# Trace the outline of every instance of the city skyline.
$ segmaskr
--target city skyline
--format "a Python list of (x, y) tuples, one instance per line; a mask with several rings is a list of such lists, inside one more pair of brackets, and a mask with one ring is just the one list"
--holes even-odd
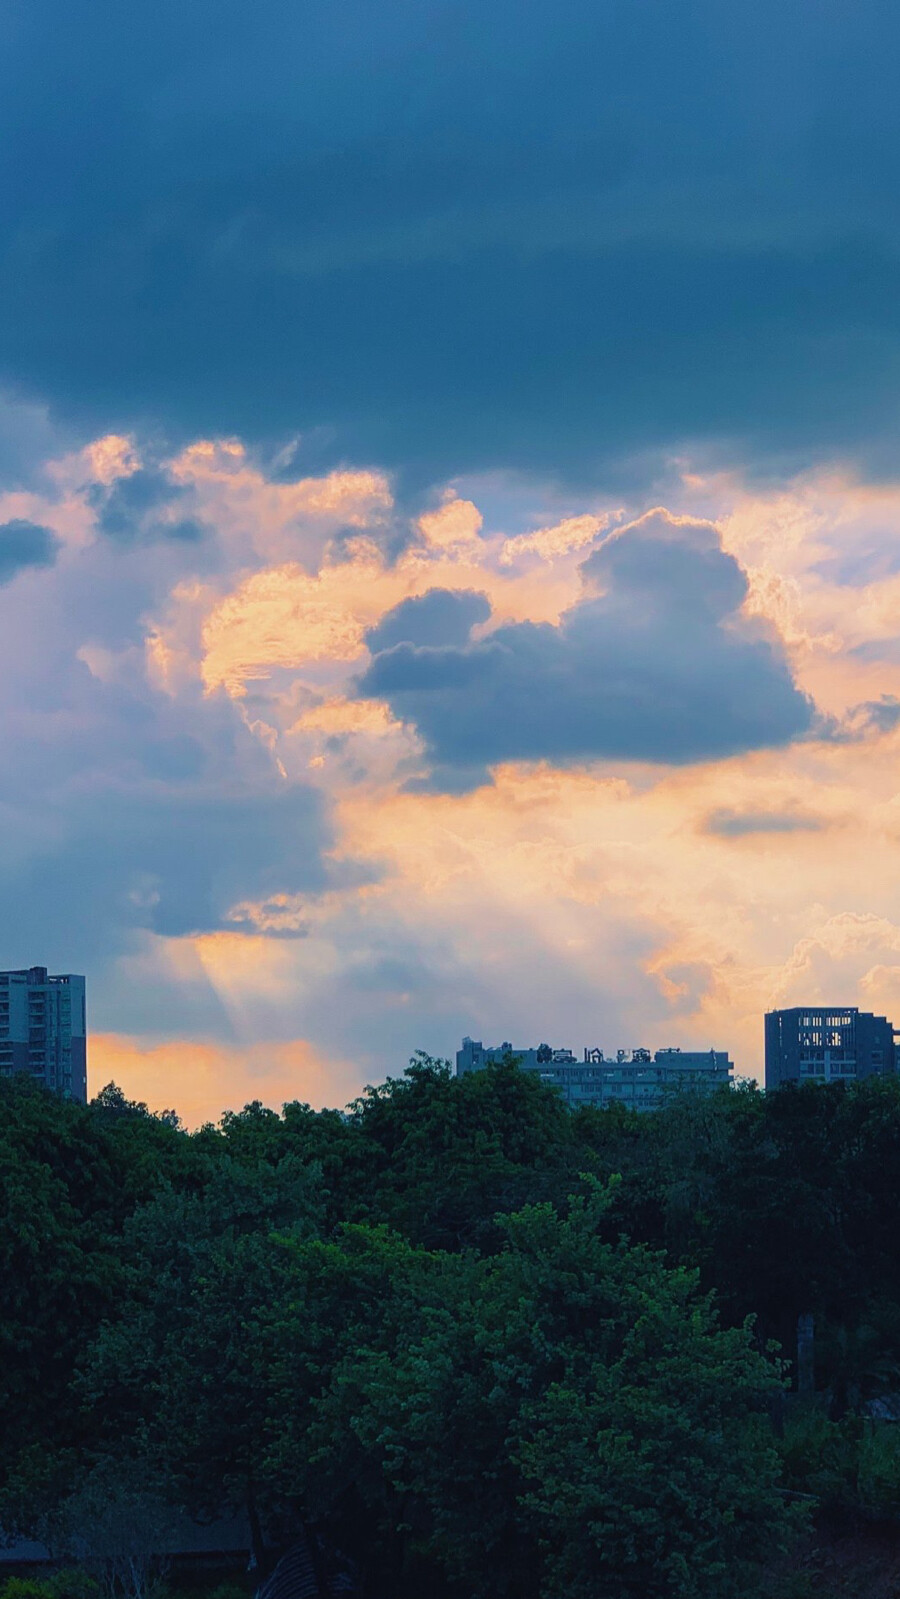
[[(863, 1081), (866, 1077), (896, 1074), (900, 1033), (886, 1017), (834, 1004), (794, 1006), (765, 1013), (765, 1081), (740, 1073), (726, 1051), (681, 1048), (674, 1045), (617, 1047), (614, 1054), (596, 1045), (584, 1045), (581, 1059), (568, 1046), (499, 1044), (487, 1046), (465, 1034), (455, 1054), (456, 1076), (511, 1061), (556, 1088), (570, 1109), (586, 1105), (602, 1107), (618, 1102), (638, 1111), (661, 1109), (672, 1093), (706, 1091), (744, 1081), (772, 1092), (787, 1084)], [(0, 971), (0, 1078), (25, 1074), (66, 1098), (84, 1103), (107, 1087), (122, 1092), (120, 1084), (89, 1085), (85, 976), (49, 973), (43, 965)], [(427, 1058), (426, 1052), (417, 1051), (416, 1060)], [(189, 1125), (197, 1119), (189, 1111)]]

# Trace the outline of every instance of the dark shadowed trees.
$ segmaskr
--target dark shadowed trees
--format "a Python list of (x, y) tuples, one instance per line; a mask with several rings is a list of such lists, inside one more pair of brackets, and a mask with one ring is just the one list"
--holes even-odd
[[(768, 1098), (749, 1088), (675, 1101), (661, 1113), (638, 1116), (619, 1107), (570, 1113), (552, 1090), (511, 1062), (456, 1079), (445, 1064), (419, 1056), (403, 1076), (369, 1090), (344, 1113), (291, 1104), (280, 1114), (254, 1103), (193, 1134), (109, 1087), (90, 1107), (68, 1104), (23, 1081), (0, 1082), (0, 1522), (10, 1531), (74, 1503), (85, 1484), (111, 1480), (204, 1517), (241, 1505), (250, 1517), (259, 1561), (309, 1521), (360, 1561), (374, 1599), (564, 1599), (745, 1599), (762, 1590), (771, 1550), (791, 1534), (783, 1490), (889, 1517), (900, 1502), (900, 1457), (859, 1418), (865, 1403), (896, 1386), (900, 1369), (900, 1261), (894, 1199), (900, 1183), (900, 1083), (789, 1089)], [(790, 1358), (798, 1313), (815, 1317), (818, 1394), (827, 1414), (820, 1466), (810, 1423), (774, 1439), (766, 1410), (782, 1379), (770, 1339)]]

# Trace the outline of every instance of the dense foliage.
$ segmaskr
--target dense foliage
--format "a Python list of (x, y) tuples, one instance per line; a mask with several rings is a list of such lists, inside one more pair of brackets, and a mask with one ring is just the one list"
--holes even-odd
[[(192, 1135), (108, 1088), (86, 1109), (55, 1099), (25, 1081), (0, 1081), (0, 1524), (31, 1531), (132, 1515), (140, 1497), (210, 1517), (233, 1505), (248, 1513), (260, 1563), (302, 1523), (315, 1525), (356, 1559), (370, 1595), (459, 1595), (461, 1599), (722, 1599), (768, 1593), (773, 1555), (789, 1543), (798, 1505), (807, 1503), (900, 1520), (900, 1446), (863, 1417), (866, 1401), (900, 1386), (900, 1266), (894, 1197), (900, 1189), (900, 1084), (789, 1088), (769, 1098), (746, 1088), (678, 1101), (657, 1115), (567, 1110), (552, 1090), (510, 1063), (458, 1079), (423, 1056), (399, 1079), (367, 1092), (345, 1115), (292, 1103), (280, 1116), (256, 1104)], [(815, 1315), (818, 1404), (783, 1403), (798, 1314)]]

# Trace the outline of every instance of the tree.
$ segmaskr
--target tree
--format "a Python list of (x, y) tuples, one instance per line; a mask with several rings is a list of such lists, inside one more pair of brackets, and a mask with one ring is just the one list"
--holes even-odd
[(88, 1108), (64, 1102), (27, 1082), (0, 1082), (0, 1525), (31, 1527), (40, 1509), (65, 1503), (93, 1468), (134, 1489), (138, 1499), (156, 1493), (202, 1517), (242, 1504), (255, 1528), (254, 1545), (311, 1521), (361, 1560), (372, 1592), (403, 1599), (588, 1599), (723, 1599), (756, 1593), (769, 1552), (790, 1534), (766, 1412), (782, 1381), (768, 1341), (792, 1339), (798, 1309), (817, 1317), (817, 1383), (833, 1397), (824, 1467), (785, 1429), (785, 1485), (869, 1512), (896, 1513), (896, 1448), (854, 1413), (900, 1370), (900, 1283), (893, 1198), (900, 1183), (900, 1083), (717, 1094), (640, 1117), (619, 1107), (570, 1113), (556, 1093), (510, 1062), (456, 1079), (445, 1064), (419, 1056), (403, 1076), (366, 1092), (346, 1114), (291, 1104), (281, 1116), (255, 1103), (192, 1136), (110, 1087)]
[(560, 1204), (579, 1184), (579, 1173), (593, 1165), (593, 1154), (578, 1141), (575, 1122), (558, 1092), (511, 1060), (456, 1078), (447, 1063), (419, 1054), (401, 1077), (369, 1090), (350, 1108), (363, 1138), (376, 1152), (368, 1217), (375, 1221), (385, 1221), (409, 1238), (433, 1249), (492, 1248), (500, 1241), (492, 1222), (497, 1211), (514, 1209), (531, 1198), (549, 1198)]
[[(599, 1188), (560, 1216), (550, 1205), (532, 1206), (500, 1222), (506, 1244), (495, 1257), (432, 1254), (363, 1229), (333, 1245), (300, 1245), (294, 1253), (297, 1290), (282, 1321), (284, 1413), (292, 1419), (278, 1450), (278, 1467), (307, 1496), (314, 1478), (325, 1514), (351, 1491), (378, 1526), (385, 1549), (393, 1537), (405, 1553), (391, 1577), (394, 1592), (412, 1592), (421, 1582), (422, 1561), (470, 1596), (567, 1599), (672, 1599), (748, 1595), (764, 1554), (789, 1537), (791, 1522), (778, 1491), (778, 1463), (764, 1413), (767, 1396), (780, 1388), (779, 1369), (753, 1349), (749, 1328), (721, 1330), (691, 1271), (667, 1269), (656, 1255), (599, 1237), (609, 1195)], [(333, 1342), (322, 1362), (304, 1339), (312, 1303), (317, 1327), (330, 1326)], [(302, 1399), (293, 1372), (305, 1370)]]
[(264, 1522), (260, 1478), (268, 1437), (268, 1380), (273, 1356), (266, 1346), (265, 1309), (285, 1292), (286, 1252), (277, 1235), (299, 1238), (317, 1227), (320, 1217), (317, 1172), (288, 1157), (279, 1164), (239, 1162), (224, 1155), (202, 1195), (182, 1194), (168, 1186), (136, 1212), (123, 1233), (127, 1278), (121, 1313), (99, 1334), (90, 1356), (84, 1390), (105, 1416), (99, 1443), (110, 1454), (143, 1459), (149, 1476), (164, 1483), (169, 1497), (194, 1515), (215, 1517), (230, 1505), (247, 1510), (257, 1562), (265, 1564)]
[(0, 1523), (8, 1533), (24, 1529), (68, 1480), (69, 1463), (80, 1449), (85, 1419), (72, 1383), (78, 1361), (104, 1316), (112, 1311), (122, 1279), (110, 1222), (115, 1202), (115, 1162), (83, 1110), (22, 1078), (0, 1082), (0, 1463)]

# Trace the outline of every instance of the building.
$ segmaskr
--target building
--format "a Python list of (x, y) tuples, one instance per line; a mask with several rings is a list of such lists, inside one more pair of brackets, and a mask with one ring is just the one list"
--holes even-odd
[(510, 1054), (522, 1069), (535, 1072), (559, 1090), (572, 1109), (582, 1105), (604, 1106), (617, 1102), (636, 1110), (655, 1110), (676, 1092), (706, 1090), (730, 1083), (733, 1064), (725, 1051), (693, 1052), (670, 1048), (658, 1049), (653, 1056), (648, 1049), (618, 1050), (614, 1058), (607, 1058), (599, 1048), (585, 1048), (581, 1062), (569, 1049), (552, 1049), (547, 1044), (516, 1050), (507, 1042), (486, 1049), (481, 1042), (466, 1038), (457, 1054), (457, 1076), (501, 1061)]
[(651, 1054), (648, 1049), (618, 1050), (614, 1059), (606, 1059), (600, 1049), (584, 1049), (584, 1062), (572, 1073), (572, 1086), (567, 1096), (572, 1104), (587, 1102), (603, 1105), (616, 1101), (636, 1110), (657, 1108), (675, 1093), (706, 1091), (731, 1084), (734, 1066), (726, 1051), (688, 1051), (673, 1047), (663, 1047)]
[(65, 1096), (83, 1102), (87, 1100), (85, 978), (77, 975), (49, 975), (45, 967), (32, 967), (27, 969), (0, 972), (0, 1077), (23, 1071)]
[(767, 1092), (787, 1082), (810, 1081), (855, 1080), (894, 1072), (897, 1068), (897, 1048), (894, 1027), (886, 1018), (860, 1011), (855, 1007), (818, 1007), (800, 1006), (767, 1013), (765, 1019), (765, 1084)]

